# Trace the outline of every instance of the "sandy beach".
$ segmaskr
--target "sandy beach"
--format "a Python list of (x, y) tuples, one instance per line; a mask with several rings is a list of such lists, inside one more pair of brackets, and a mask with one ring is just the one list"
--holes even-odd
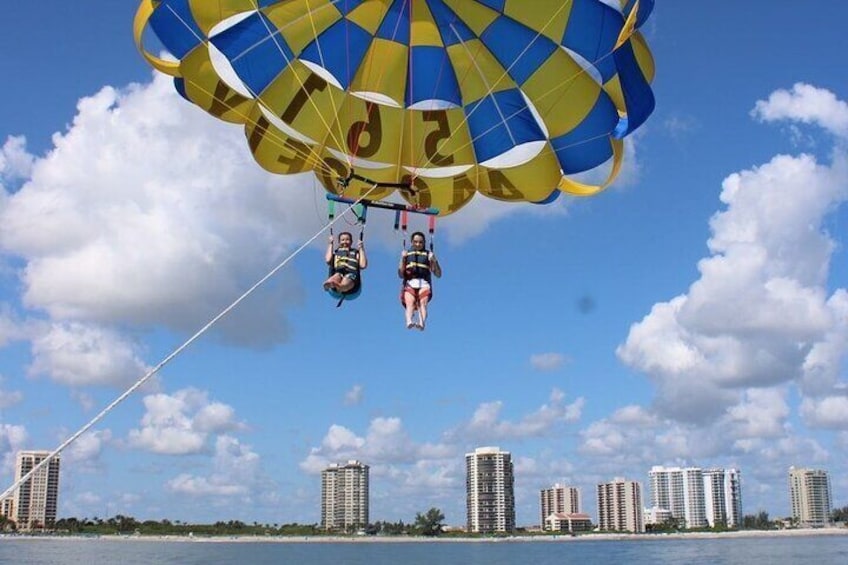
[(0, 539), (31, 540), (96, 541), (101, 540), (137, 542), (243, 543), (556, 543), (576, 543), (598, 541), (632, 541), (696, 539), (700, 540), (713, 539), (788, 537), (817, 536), (848, 536), (848, 527), (830, 528), (774, 530), (751, 530), (724, 532), (702, 532), (647, 534), (609, 533), (595, 533), (576, 536), (566, 535), (536, 535), (496, 537), (469, 537), (377, 536), (197, 536), (191, 535), (169, 536), (117, 535), (102, 535), (98, 536), (84, 535), (27, 535), (5, 534), (0, 535)]

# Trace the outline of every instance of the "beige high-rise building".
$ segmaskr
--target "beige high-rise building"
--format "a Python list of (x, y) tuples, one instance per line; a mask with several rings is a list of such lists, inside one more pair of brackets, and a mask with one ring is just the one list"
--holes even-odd
[(636, 533), (645, 532), (641, 487), (640, 483), (633, 481), (628, 481), (623, 478), (616, 478), (611, 482), (599, 484), (597, 488), (598, 516), (598, 524), (601, 531), (628, 531)]
[(789, 473), (790, 500), (792, 517), (801, 527), (818, 527), (829, 525), (831, 521), (832, 502), (829, 477), (826, 471), (811, 469), (790, 467)]
[(581, 512), (580, 506), (580, 492), (576, 487), (564, 486), (560, 484), (555, 484), (554, 486), (540, 491), (540, 523), (543, 530), (549, 530), (551, 527), (547, 519), (553, 514), (577, 514)]
[[(56, 520), (59, 485), (60, 460), (58, 456), (52, 459), (29, 479), (22, 484), (15, 492), (11, 505), (12, 519), (16, 522), (18, 531), (29, 531), (35, 529), (53, 529)], [(15, 470), (15, 483), (50, 455), (50, 451), (22, 451), (17, 454)], [(4, 510), (6, 505), (4, 500)]]
[(511, 459), (511, 454), (496, 447), (482, 447), (466, 455), (467, 523), (467, 531), (478, 533), (512, 533), (515, 528), (515, 509), (513, 465)]
[(14, 497), (10, 495), (0, 501), (0, 516), (15, 521), (14, 510)]
[(369, 522), (369, 466), (358, 461), (352, 460), (343, 465), (332, 464), (322, 472), (322, 489), (321, 524), (324, 529), (330, 531), (351, 531), (366, 527)]

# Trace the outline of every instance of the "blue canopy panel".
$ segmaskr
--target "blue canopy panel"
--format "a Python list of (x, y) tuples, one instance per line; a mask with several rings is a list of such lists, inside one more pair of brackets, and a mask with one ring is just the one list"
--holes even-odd
[(503, 13), (504, 8), (506, 0), (476, 0), (481, 4), (482, 4), (499, 12)]
[(189, 102), (192, 102), (187, 93), (185, 83), (185, 79), (181, 77), (175, 77), (173, 80), (174, 86), (179, 95)]
[(468, 125), (478, 162), (483, 162), (502, 154), (520, 144), (536, 141), (545, 140), (546, 136), (539, 126), (518, 89), (511, 89), (493, 93), (465, 107)]
[(410, 56), (410, 69), (414, 69), (414, 78), (410, 72), (407, 77), (406, 106), (411, 106), (424, 100), (436, 99), (447, 101), (458, 106), (462, 106), (462, 97), (455, 71), (445, 48), (436, 46), (412, 46)]
[(550, 204), (557, 200), (562, 193), (559, 189), (554, 189), (545, 199), (538, 201), (532, 203), (540, 205), (545, 205)]
[(405, 0), (394, 0), (387, 10), (377, 31), (376, 37), (396, 42), (405, 45), (409, 45), (410, 41), (410, 17), (409, 2)]
[(565, 47), (577, 53), (595, 67), (599, 72), (604, 84), (616, 74), (615, 61), (611, 55), (624, 22), (624, 18), (617, 10), (596, 0), (573, 0), (568, 21), (561, 43)]
[(428, 6), (435, 22), (436, 22), (442, 41), (446, 48), (459, 43), (467, 42), (476, 38), (474, 32), (456, 16), (452, 10), (444, 4), (443, 0), (430, 0)]
[(342, 18), (327, 29), (308, 45), (304, 49), (300, 55), (300, 59), (309, 61), (324, 68), (335, 77), (343, 89), (347, 90), (352, 82), (367, 52), (373, 37), (369, 32), (357, 24), (346, 18)]
[(552, 139), (551, 144), (565, 175), (577, 173), (589, 170), (606, 162), (613, 154), (609, 137), (616, 127), (619, 120), (616, 108), (610, 99), (605, 96), (600, 96), (587, 116), (581, 123), (568, 133)]
[(206, 40), (205, 34), (201, 31), (194, 18), (189, 5), (189, 0), (162, 0), (151, 16), (149, 22), (151, 27), (165, 48), (176, 58), (180, 59)]
[(518, 85), (522, 84), (533, 75), (558, 47), (546, 37), (504, 15), (498, 17), (485, 29), (480, 38), (486, 47), (495, 57)]
[(653, 111), (655, 106), (655, 98), (651, 88), (635, 57), (631, 42), (627, 41), (615, 51), (614, 56), (619, 75), (620, 84), (624, 97), (627, 116), (627, 122), (615, 132), (616, 137), (622, 138), (637, 129), (650, 115)]
[(255, 96), (259, 94), (294, 60), (293, 52), (271, 21), (262, 13), (256, 12), (221, 33), (214, 36), (211, 41), (227, 58), (239, 77)]
[[(346, 16), (355, 9), (365, 2), (367, 0), (336, 0), (333, 3), (333, 7), (344, 16)], [(270, 2), (275, 3), (279, 3), (281, 0), (270, 0)]]

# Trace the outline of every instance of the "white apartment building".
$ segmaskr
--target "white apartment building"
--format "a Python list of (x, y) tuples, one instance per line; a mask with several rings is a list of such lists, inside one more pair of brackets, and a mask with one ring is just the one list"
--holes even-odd
[[(53, 458), (15, 491), (10, 507), (4, 499), (3, 508), (12, 512), (10, 518), (14, 520), (19, 531), (30, 531), (34, 529), (52, 529), (55, 524), (57, 512), (59, 485), (60, 460), (58, 456)], [(50, 451), (22, 451), (17, 454), (15, 468), (15, 483), (50, 455)]]
[(467, 525), (467, 531), (478, 533), (511, 533), (515, 528), (514, 474), (511, 454), (496, 447), (481, 447), (466, 455)]
[(741, 482), (739, 469), (707, 469), (703, 471), (705, 514), (706, 519), (710, 527), (721, 525), (731, 528), (741, 527), (743, 518), (742, 509)]
[(628, 481), (623, 478), (616, 478), (611, 482), (599, 484), (597, 488), (598, 518), (599, 529), (603, 531), (629, 531), (635, 533), (645, 532), (641, 487), (640, 483), (633, 481)]
[(832, 501), (829, 477), (826, 471), (811, 469), (790, 467), (789, 473), (790, 500), (792, 517), (801, 527), (822, 527), (830, 524), (831, 518)]
[(579, 488), (566, 486), (557, 483), (551, 487), (540, 491), (540, 523), (543, 530), (548, 531), (550, 526), (547, 523), (549, 517), (554, 513), (563, 514), (577, 514), (581, 513), (581, 500)]
[(321, 521), (322, 528), (329, 531), (350, 531), (366, 527), (369, 522), (369, 466), (358, 461), (352, 460), (344, 464), (332, 464), (322, 471), (322, 488)]
[(700, 468), (690, 467), (685, 468), (673, 467), (653, 466), (649, 473), (651, 487), (652, 507), (670, 510), (672, 518), (682, 521), (681, 525), (685, 528), (698, 528), (707, 526), (703, 473)]

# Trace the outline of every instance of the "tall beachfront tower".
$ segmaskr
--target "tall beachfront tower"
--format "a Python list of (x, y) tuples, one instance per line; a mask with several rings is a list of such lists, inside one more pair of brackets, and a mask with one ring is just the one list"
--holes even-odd
[(515, 528), (514, 474), (511, 454), (496, 447), (479, 447), (472, 453), (466, 454), (467, 524), (467, 531), (477, 533), (512, 533)]
[(554, 486), (540, 491), (540, 523), (543, 530), (550, 529), (547, 520), (551, 515), (556, 513), (565, 514), (577, 514), (581, 512), (580, 505), (580, 492), (576, 487), (564, 486), (560, 484), (555, 484)]
[(369, 466), (355, 460), (351, 460), (344, 464), (332, 464), (322, 471), (322, 488), (321, 521), (322, 528), (329, 531), (350, 531), (366, 527), (369, 522)]
[(641, 485), (634, 481), (628, 481), (623, 478), (615, 478), (613, 481), (597, 485), (598, 523), (601, 531), (628, 531), (636, 533), (645, 531), (644, 522), (644, 512), (642, 500)]
[(707, 526), (707, 520), (705, 511), (704, 484), (703, 472), (700, 468), (690, 467), (685, 468), (673, 467), (653, 466), (649, 473), (651, 487), (652, 507), (669, 510), (673, 518), (684, 521), (682, 526), (686, 528), (698, 528)]
[[(37, 529), (53, 529), (56, 520), (59, 488), (60, 460), (57, 455), (17, 489), (14, 495), (11, 508), (12, 518), (16, 523), (19, 531), (29, 531)], [(17, 454), (15, 469), (15, 483), (50, 455), (50, 451), (22, 451)]]
[(801, 527), (809, 527), (824, 526), (830, 524), (831, 518), (832, 501), (829, 477), (826, 471), (811, 469), (790, 467), (789, 473), (790, 500), (792, 517)]
[(743, 518), (740, 471), (732, 467), (731, 469), (707, 469), (703, 471), (705, 511), (706, 519), (710, 527), (721, 525), (731, 528), (741, 527)]

